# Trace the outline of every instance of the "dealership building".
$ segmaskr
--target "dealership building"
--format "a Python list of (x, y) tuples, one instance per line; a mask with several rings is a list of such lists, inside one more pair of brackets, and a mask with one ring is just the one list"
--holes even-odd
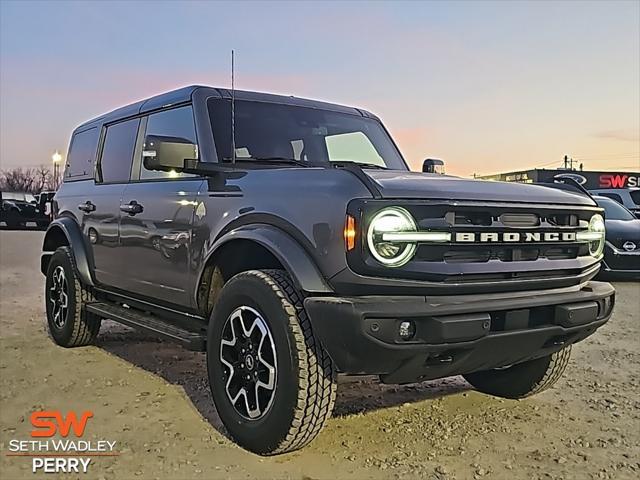
[(587, 189), (591, 190), (595, 189), (616, 188), (626, 189), (627, 188), (640, 187), (640, 172), (593, 171), (562, 169), (530, 169), (490, 175), (478, 176), (479, 179), (488, 180), (527, 183), (552, 182), (554, 177), (559, 174), (570, 174)]

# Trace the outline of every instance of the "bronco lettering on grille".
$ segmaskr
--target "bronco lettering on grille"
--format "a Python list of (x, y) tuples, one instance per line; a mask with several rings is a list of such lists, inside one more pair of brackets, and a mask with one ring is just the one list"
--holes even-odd
[(485, 243), (525, 243), (548, 242), (576, 242), (576, 232), (485, 232), (481, 233), (467, 232), (456, 232), (454, 241), (468, 243), (474, 242)]

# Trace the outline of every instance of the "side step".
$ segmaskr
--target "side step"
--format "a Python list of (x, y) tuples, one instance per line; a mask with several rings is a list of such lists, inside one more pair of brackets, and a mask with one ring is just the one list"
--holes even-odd
[(100, 316), (137, 329), (152, 333), (169, 340), (175, 341), (183, 345), (187, 349), (193, 351), (205, 351), (206, 334), (202, 332), (189, 331), (168, 323), (159, 317), (141, 312), (131, 308), (127, 308), (114, 304), (102, 302), (93, 302), (87, 304), (85, 308), (90, 312)]

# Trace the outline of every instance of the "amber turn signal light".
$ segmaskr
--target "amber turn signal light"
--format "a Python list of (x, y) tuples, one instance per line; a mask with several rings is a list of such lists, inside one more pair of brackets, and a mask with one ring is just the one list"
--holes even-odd
[(351, 215), (347, 215), (346, 218), (344, 232), (344, 237), (346, 250), (349, 251), (353, 250), (355, 247), (356, 234), (355, 219)]

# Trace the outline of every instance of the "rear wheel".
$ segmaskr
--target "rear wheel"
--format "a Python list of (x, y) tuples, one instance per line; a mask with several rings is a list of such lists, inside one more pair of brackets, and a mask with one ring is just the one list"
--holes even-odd
[(571, 346), (568, 346), (559, 351), (547, 356), (517, 364), (507, 368), (476, 372), (464, 375), (465, 379), (475, 388), (481, 392), (500, 397), (515, 399), (524, 398), (541, 392), (553, 386), (560, 378), (569, 362), (571, 350)]
[(86, 311), (85, 305), (94, 300), (92, 291), (81, 283), (76, 272), (75, 263), (70, 248), (65, 246), (57, 249), (52, 256), (48, 265), (45, 292), (46, 310), (49, 333), (56, 344), (65, 347), (74, 347), (87, 345), (93, 343), (100, 328), (101, 318)]
[(278, 270), (254, 271), (242, 272), (229, 280), (220, 293), (211, 318), (208, 332), (207, 355), (208, 374), (214, 401), (221, 420), (235, 441), (244, 448), (262, 455), (280, 454), (302, 448), (316, 437), (331, 414), (336, 393), (336, 375), (333, 363), (314, 334), (300, 297), (286, 273)]

